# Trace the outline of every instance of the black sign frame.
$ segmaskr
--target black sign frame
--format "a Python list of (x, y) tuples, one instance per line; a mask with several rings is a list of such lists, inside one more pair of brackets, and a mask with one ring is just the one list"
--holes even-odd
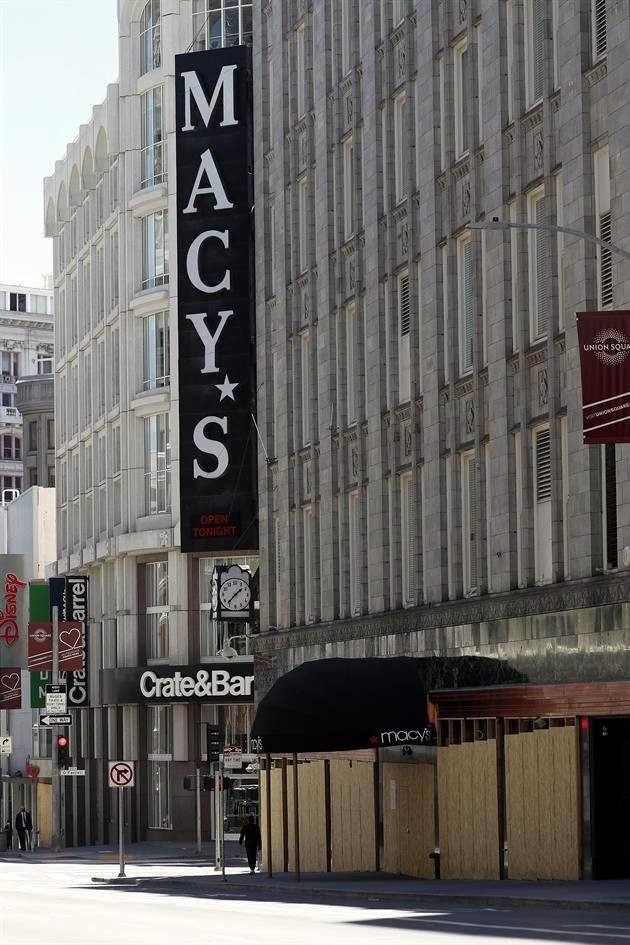
[(255, 349), (252, 109), (251, 52), (246, 45), (175, 56), (176, 104), (177, 232), (180, 495), (181, 551), (190, 552), (254, 551), (258, 549), (257, 479), (254, 416), (255, 404)]

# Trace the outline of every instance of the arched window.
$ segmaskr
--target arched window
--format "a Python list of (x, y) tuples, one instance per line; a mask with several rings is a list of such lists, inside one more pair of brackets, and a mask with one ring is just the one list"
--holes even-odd
[(143, 11), (140, 22), (140, 75), (159, 67), (161, 63), (160, 13), (160, 0), (148, 0)]

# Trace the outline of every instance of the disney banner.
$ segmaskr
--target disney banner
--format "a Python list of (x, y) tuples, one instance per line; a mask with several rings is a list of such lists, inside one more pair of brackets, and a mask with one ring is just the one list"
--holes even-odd
[(27, 664), (28, 648), (27, 624), (28, 620), (28, 584), (25, 574), (25, 560), (23, 555), (7, 555), (0, 555), (0, 668), (11, 668), (12, 673), (15, 667), (25, 669)]
[(585, 444), (630, 443), (630, 311), (576, 312), (581, 363), (583, 439)]

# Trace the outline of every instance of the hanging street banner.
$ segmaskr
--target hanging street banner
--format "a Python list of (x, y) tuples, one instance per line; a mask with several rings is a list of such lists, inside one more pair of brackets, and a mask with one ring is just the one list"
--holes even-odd
[(576, 312), (580, 353), (582, 385), (582, 403), (583, 439), (585, 444), (630, 443), (630, 311)]
[(243, 46), (175, 56), (176, 101), (177, 229), (181, 549), (185, 552), (252, 550), (258, 547), (256, 496), (256, 434), (253, 420), (255, 348), (253, 274), (252, 86), (249, 48)]
[(28, 652), (27, 624), (28, 620), (28, 584), (25, 574), (25, 560), (23, 555), (7, 555), (0, 555), (0, 668), (18, 668), (26, 669)]
[(0, 669), (0, 710), (11, 709), (22, 709), (22, 701), (21, 672), (19, 668), (4, 668)]
[(89, 705), (88, 650), (89, 640), (87, 630), (88, 596), (89, 578), (84, 575), (70, 575), (66, 577), (50, 578), (48, 584), (49, 603), (47, 619), (52, 620), (52, 607), (57, 606), (59, 621), (70, 621), (74, 626), (83, 624), (84, 660), (82, 668), (60, 672), (60, 682), (65, 683), (68, 691), (68, 704), (71, 709)]

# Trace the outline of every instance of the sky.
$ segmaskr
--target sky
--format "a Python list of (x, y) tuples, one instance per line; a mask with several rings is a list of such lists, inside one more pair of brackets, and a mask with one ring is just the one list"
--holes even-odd
[(53, 174), (55, 161), (63, 158), (67, 145), (78, 136), (79, 126), (90, 119), (93, 105), (105, 100), (107, 84), (117, 80), (117, 0), (0, 0), (0, 283), (37, 287), (43, 285), (43, 275), (52, 273), (52, 240), (44, 238), (43, 177)]

